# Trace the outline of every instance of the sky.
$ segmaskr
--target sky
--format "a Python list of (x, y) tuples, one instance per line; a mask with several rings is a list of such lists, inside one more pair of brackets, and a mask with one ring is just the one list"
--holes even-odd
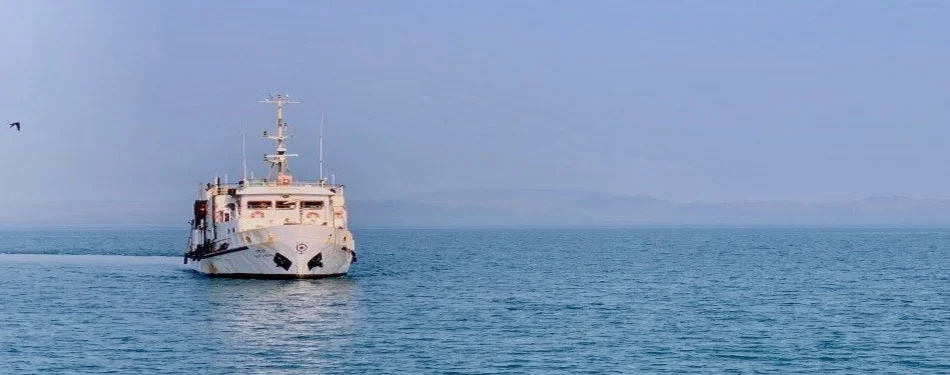
[(289, 151), (301, 154), (290, 165), (297, 179), (315, 178), (321, 113), (325, 114), (327, 168), (347, 187), (350, 199), (382, 199), (452, 189), (557, 189), (598, 191), (621, 195), (643, 194), (676, 201), (830, 201), (894, 195), (950, 199), (950, 105), (950, 1), (515, 1), (511, 2), (126, 1), (25, 2), (0, 0), (0, 122), (21, 121), (23, 132), (0, 131), (0, 204), (68, 200), (128, 200), (161, 202), (194, 198), (199, 184), (226, 173), (232, 182), (241, 175), (241, 133), (247, 133), (248, 164), (258, 176), (267, 173), (261, 156), (274, 147), (259, 137), (262, 130), (273, 130), (273, 108), (256, 102), (269, 93), (286, 93), (302, 101), (285, 112), (293, 136)]

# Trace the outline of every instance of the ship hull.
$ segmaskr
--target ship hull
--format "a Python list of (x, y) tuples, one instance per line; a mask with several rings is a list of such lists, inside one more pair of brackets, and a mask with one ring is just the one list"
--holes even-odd
[(345, 275), (356, 258), (352, 234), (344, 229), (334, 229), (326, 226), (304, 225), (285, 225), (254, 229), (235, 233), (215, 244), (216, 250), (200, 256), (187, 259), (190, 266), (197, 272), (214, 277), (278, 279), (302, 279), (335, 277)]

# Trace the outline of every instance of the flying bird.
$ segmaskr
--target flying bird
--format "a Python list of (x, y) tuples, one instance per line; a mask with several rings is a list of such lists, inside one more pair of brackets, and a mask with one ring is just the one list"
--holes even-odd
[(20, 122), (14, 122), (9, 125), (10, 128), (14, 128), (15, 127), (17, 131), (20, 131)]

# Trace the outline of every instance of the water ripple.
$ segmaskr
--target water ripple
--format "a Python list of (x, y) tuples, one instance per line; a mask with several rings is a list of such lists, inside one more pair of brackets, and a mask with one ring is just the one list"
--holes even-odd
[(184, 269), (179, 256), (183, 233), (166, 231), (0, 232), (0, 349), (0, 373), (115, 373), (196, 374), (477, 373), (674, 373), (678, 374), (735, 373), (793, 374), (816, 373), (950, 373), (950, 252), (946, 251), (950, 232), (930, 230), (682, 230), (367, 230), (359, 232), (361, 256), (350, 277), (312, 281), (271, 281), (207, 279)]

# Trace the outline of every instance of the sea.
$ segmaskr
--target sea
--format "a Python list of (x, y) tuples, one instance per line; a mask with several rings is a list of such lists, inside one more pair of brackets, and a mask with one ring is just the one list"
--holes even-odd
[(185, 230), (114, 230), (0, 231), (0, 374), (819, 374), (950, 374), (950, 229), (731, 229), (642, 228), (636, 229), (356, 229), (359, 259), (347, 277), (299, 281), (210, 279), (186, 269), (181, 258), (187, 234)]

